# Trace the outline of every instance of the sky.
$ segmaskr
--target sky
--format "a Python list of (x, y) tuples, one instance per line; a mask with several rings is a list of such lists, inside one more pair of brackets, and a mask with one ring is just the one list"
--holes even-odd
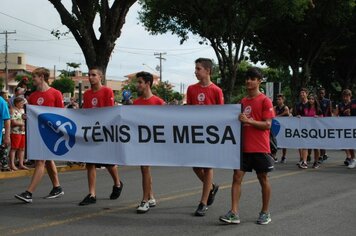
[[(196, 82), (194, 74), (194, 62), (197, 57), (205, 57), (217, 60), (212, 47), (205, 45), (200, 45), (201, 38), (191, 35), (188, 41), (181, 45), (178, 37), (169, 33), (162, 35), (150, 35), (139, 22), (138, 17), (138, 13), (140, 6), (136, 3), (131, 7), (126, 19), (120, 38), (116, 41), (116, 45), (107, 69), (107, 77), (113, 79), (123, 80), (125, 75), (144, 70), (151, 73), (160, 74), (155, 68), (159, 65), (159, 61), (153, 53), (157, 52), (168, 53), (164, 56), (162, 76), (164, 81), (168, 81), (174, 85), (176, 90), (179, 91), (181, 83), (187, 86)], [(34, 1), (26, 0), (1, 0), (0, 15), (0, 32), (6, 31), (16, 31), (16, 34), (9, 35), (8, 46), (8, 52), (21, 52), (26, 54), (27, 64), (38, 66), (43, 66), (53, 70), (55, 65), (57, 70), (66, 69), (66, 63), (69, 62), (81, 63), (81, 71), (87, 72), (85, 60), (80, 48), (71, 34), (58, 40), (50, 33), (54, 29), (64, 32), (68, 29), (61, 23), (59, 15), (51, 3), (46, 0), (38, 0)], [(5, 52), (5, 35), (0, 35), (0, 53)], [(71, 1), (67, 0), (62, 0), (67, 7), (71, 5)]]

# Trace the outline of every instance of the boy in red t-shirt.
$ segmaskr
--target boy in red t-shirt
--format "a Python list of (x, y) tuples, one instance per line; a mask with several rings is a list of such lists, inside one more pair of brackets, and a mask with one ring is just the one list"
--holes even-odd
[[(49, 76), (50, 74), (48, 69), (40, 67), (36, 69), (32, 72), (33, 80), (33, 84), (36, 88), (36, 91), (31, 94), (27, 102), (32, 105), (44, 106), (64, 108), (63, 99), (61, 92), (53, 88), (49, 87), (48, 82)], [(27, 203), (32, 203), (32, 194), (35, 190), (44, 175), (44, 171), (45, 167), (50, 178), (52, 182), (53, 187), (47, 198), (49, 199), (56, 198), (64, 194), (59, 182), (57, 170), (56, 166), (54, 161), (36, 160), (35, 163), (35, 169), (32, 177), (31, 182), (26, 191), (20, 194), (16, 194), (15, 197), (16, 198), (23, 201)], [(24, 114), (24, 120), (26, 117)]]
[[(188, 87), (187, 94), (187, 105), (224, 105), (224, 97), (221, 89), (213, 83), (211, 82), (212, 66), (212, 60), (204, 58), (200, 58), (195, 61), (195, 74), (199, 82), (195, 84)], [(198, 216), (204, 216), (208, 210), (208, 206), (212, 205), (214, 201), (216, 193), (217, 193), (219, 186), (213, 183), (213, 168), (204, 168), (194, 167), (193, 169), (195, 173), (198, 177), (203, 183), (203, 187), (201, 199), (197, 209), (196, 208), (195, 215)]]
[(268, 177), (268, 172), (272, 171), (274, 162), (272, 158), (268, 153), (270, 153), (270, 143), (269, 136), (272, 120), (274, 116), (273, 106), (271, 100), (258, 90), (262, 81), (262, 75), (258, 68), (249, 68), (246, 74), (246, 88), (248, 93), (247, 97), (243, 98), (241, 102), (243, 109), (243, 113), (239, 115), (239, 119), (243, 125), (242, 132), (243, 148), (243, 152), (241, 160), (241, 166), (240, 170), (234, 170), (232, 188), (231, 190), (232, 202), (231, 210), (225, 215), (220, 217), (220, 221), (237, 224), (241, 222), (238, 213), (239, 204), (241, 189), (241, 185), (245, 172), (251, 172), (255, 170), (262, 189), (262, 208), (257, 223), (265, 225), (272, 221), (269, 212), (269, 204), (271, 192), (271, 189)]
[[(151, 88), (153, 83), (153, 77), (151, 73), (145, 72), (140, 72), (136, 74), (137, 82), (136, 86), (139, 96), (135, 101), (134, 99), (133, 105), (163, 105), (166, 103), (162, 99), (152, 94)], [(150, 207), (156, 207), (156, 200), (155, 200), (152, 188), (152, 178), (151, 173), (150, 166), (141, 166), (142, 182), (143, 195), (142, 200), (137, 209), (137, 213), (145, 213), (149, 211)]]
[[(92, 67), (89, 71), (89, 81), (91, 85), (91, 89), (84, 92), (83, 99), (83, 108), (93, 108), (114, 106), (114, 95), (112, 89), (107, 87), (103, 86), (101, 82), (103, 75), (102, 70), (97, 67)], [(86, 163), (87, 175), (88, 177), (89, 193), (79, 204), (80, 206), (92, 204), (96, 203), (96, 167), (100, 167), (102, 166), (106, 167), (114, 182), (113, 188), (110, 197), (111, 201), (116, 199), (120, 197), (123, 186), (123, 183), (120, 181), (117, 166), (108, 164), (102, 164)]]

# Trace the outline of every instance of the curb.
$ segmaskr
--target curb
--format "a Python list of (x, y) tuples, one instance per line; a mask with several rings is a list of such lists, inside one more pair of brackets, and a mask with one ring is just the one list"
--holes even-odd
[[(34, 168), (29, 169), (31, 170), (26, 170), (8, 171), (4, 171), (0, 172), (0, 180), (3, 179), (8, 179), (17, 178), (21, 177), (32, 176), (34, 171)], [(70, 166), (64, 165), (66, 166), (57, 166), (57, 169), (58, 173), (64, 172), (75, 171), (85, 170), (85, 165), (83, 166), (76, 165)], [(46, 169), (45, 172), (47, 173)]]

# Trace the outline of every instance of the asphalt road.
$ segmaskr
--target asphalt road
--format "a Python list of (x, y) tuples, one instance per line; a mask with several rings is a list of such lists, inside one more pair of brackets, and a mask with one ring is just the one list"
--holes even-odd
[(246, 175), (242, 192), (240, 213), (241, 225), (223, 225), (218, 220), (219, 216), (226, 213), (230, 206), (230, 188), (232, 177), (232, 170), (215, 170), (215, 182), (220, 184), (220, 189), (213, 204), (205, 217), (198, 217), (192, 216), (200, 200), (201, 185), (190, 168), (153, 167), (152, 171), (153, 175), (154, 189), (158, 203), (157, 207), (151, 209), (148, 213), (140, 215), (136, 214), (135, 208), (141, 199), (141, 177), (138, 167), (120, 167), (120, 175), (125, 186), (119, 200), (109, 200), (109, 196), (112, 186), (112, 181), (106, 170), (98, 170), (97, 183), (97, 204), (88, 206), (78, 206), (78, 202), (82, 200), (88, 192), (87, 187), (86, 173), (82, 171), (60, 173), (60, 180), (65, 192), (64, 196), (58, 199), (49, 200), (41, 198), (49, 193), (51, 188), (50, 181), (46, 175), (34, 196), (34, 202), (30, 204), (24, 204), (15, 199), (12, 195), (24, 191), (30, 180), (29, 177), (0, 180), (0, 235), (147, 235), (287, 235), (356, 235), (356, 169), (347, 169), (343, 164), (345, 154), (341, 151), (335, 151), (329, 152), (330, 159), (317, 170), (311, 169), (303, 170), (296, 168), (297, 156), (296, 151), (289, 151), (288, 164), (277, 164), (275, 171), (270, 174), (272, 189), (271, 211), (272, 221), (269, 225), (263, 226), (255, 224), (261, 205), (261, 197), (259, 184), (254, 173)]

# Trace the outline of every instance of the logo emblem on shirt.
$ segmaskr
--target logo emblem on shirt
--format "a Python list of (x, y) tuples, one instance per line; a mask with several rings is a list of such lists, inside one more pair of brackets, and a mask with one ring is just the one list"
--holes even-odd
[(75, 136), (77, 129), (76, 124), (71, 120), (63, 116), (58, 115), (50, 113), (43, 113), (38, 116), (38, 126), (40, 133), (42, 139), (49, 150), (54, 154), (60, 156), (64, 155), (72, 149), (75, 143)]
[(204, 102), (205, 100), (205, 94), (203, 93), (199, 93), (201, 94), (198, 94), (197, 98), (199, 102)]
[(43, 97), (39, 97), (37, 100), (37, 104), (40, 105), (42, 105), (44, 102), (44, 98)]
[(251, 115), (252, 110), (251, 106), (246, 106), (243, 113), (249, 118), (250, 118), (250, 113)]
[(95, 106), (99, 103), (98, 102), (97, 98), (93, 98), (92, 101), (92, 105)]

